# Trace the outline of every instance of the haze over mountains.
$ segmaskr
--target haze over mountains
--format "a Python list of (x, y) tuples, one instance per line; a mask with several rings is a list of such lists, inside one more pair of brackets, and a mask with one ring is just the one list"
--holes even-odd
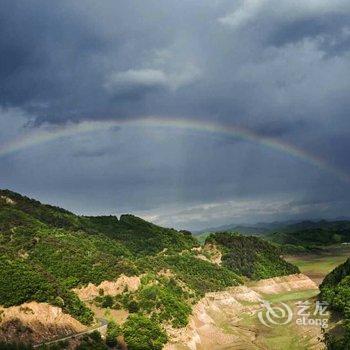
[(254, 224), (230, 224), (202, 229), (203, 230), (194, 231), (194, 234), (199, 234), (207, 232), (212, 232), (227, 231), (238, 232), (244, 234), (249, 234), (258, 235), (270, 233), (276, 230), (285, 231), (291, 231), (299, 229), (301, 230), (305, 229), (314, 228), (328, 228), (333, 226), (339, 224), (350, 221), (349, 217), (338, 217), (333, 220), (326, 220), (322, 219), (314, 220), (302, 220), (304, 221), (296, 220), (283, 221), (267, 222), (262, 222)]

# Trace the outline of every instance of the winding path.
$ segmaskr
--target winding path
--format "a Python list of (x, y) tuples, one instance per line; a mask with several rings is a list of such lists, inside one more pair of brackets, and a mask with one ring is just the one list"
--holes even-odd
[(106, 319), (98, 319), (98, 320), (100, 324), (90, 328), (85, 331), (77, 333), (72, 334), (68, 336), (61, 337), (47, 342), (43, 342), (35, 345), (32, 347), (37, 348), (44, 345), (50, 345), (64, 341), (74, 338), (78, 338), (91, 333), (95, 331), (99, 331), (101, 334), (105, 334), (107, 330), (108, 322)]

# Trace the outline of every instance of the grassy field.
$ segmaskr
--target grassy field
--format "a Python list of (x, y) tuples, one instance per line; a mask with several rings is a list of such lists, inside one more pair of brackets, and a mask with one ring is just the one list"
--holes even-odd
[(285, 257), (286, 260), (298, 266), (301, 272), (308, 276), (312, 279), (318, 284), (320, 284), (325, 276), (337, 266), (344, 262), (348, 258), (350, 257), (350, 246), (346, 245), (341, 246), (333, 246), (326, 249), (321, 250), (316, 254), (308, 254), (288, 256)]
[(272, 303), (287, 302), (299, 301), (301, 300), (303, 301), (308, 300), (318, 295), (319, 291), (310, 289), (310, 290), (301, 291), (293, 292), (289, 292), (274, 294), (265, 294), (263, 295), (264, 299)]

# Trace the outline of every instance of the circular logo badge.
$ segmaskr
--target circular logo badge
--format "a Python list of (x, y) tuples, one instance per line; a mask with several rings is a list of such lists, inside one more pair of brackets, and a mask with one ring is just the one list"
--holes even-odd
[(260, 322), (267, 327), (271, 327), (275, 325), (285, 325), (291, 322), (293, 315), (292, 308), (291, 310), (290, 306), (282, 302), (277, 305), (271, 305), (269, 302), (265, 301), (263, 303), (263, 308), (258, 313), (258, 317)]

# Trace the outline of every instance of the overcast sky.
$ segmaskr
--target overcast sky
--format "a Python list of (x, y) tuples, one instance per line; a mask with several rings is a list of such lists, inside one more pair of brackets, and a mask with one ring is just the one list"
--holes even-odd
[[(292, 219), (350, 217), (350, 2), (346, 0), (247, 0), (243, 1), (205, 0), (188, 1), (82, 0), (69, 1), (25, 0), (2, 0), (0, 14), (0, 188), (8, 188), (82, 214), (119, 214), (130, 212), (162, 225), (180, 228), (197, 229), (225, 224)], [(212, 123), (226, 127), (248, 129), (260, 140), (268, 139), (288, 147), (279, 149), (253, 139), (197, 128), (179, 128), (165, 122), (174, 118), (200, 125)], [(153, 116), (165, 121), (162, 125), (131, 125), (113, 126), (113, 122), (136, 120)], [(59, 137), (36, 136), (74, 128), (85, 131), (61, 133)], [(1, 153), (11, 143), (22, 142), (22, 146)], [(289, 146), (309, 156), (299, 157), (288, 151)], [(321, 159), (323, 166), (317, 166), (311, 159)], [(98, 121), (107, 127), (93, 129)]]

